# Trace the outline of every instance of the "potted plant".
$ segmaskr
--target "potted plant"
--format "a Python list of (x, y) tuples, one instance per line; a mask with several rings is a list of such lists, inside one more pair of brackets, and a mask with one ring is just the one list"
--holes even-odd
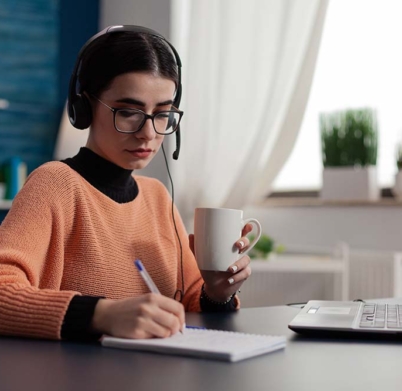
[(322, 148), (323, 169), (323, 184), (321, 198), (328, 199), (369, 200), (375, 200), (379, 198), (379, 189), (377, 183), (377, 176), (376, 165), (377, 161), (378, 129), (376, 111), (370, 108), (352, 109), (320, 114), (320, 128)]
[[(252, 248), (248, 254), (251, 259), (268, 259), (274, 254), (282, 253), (284, 250), (284, 246), (279, 244), (279, 245), (275, 244), (275, 241), (269, 236), (265, 234), (262, 234), (256, 245)], [(250, 235), (250, 241), (254, 240), (254, 235)]]

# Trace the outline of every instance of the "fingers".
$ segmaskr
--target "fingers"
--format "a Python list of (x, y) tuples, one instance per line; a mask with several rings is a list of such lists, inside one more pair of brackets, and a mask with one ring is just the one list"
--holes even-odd
[(250, 240), (245, 236), (252, 231), (253, 227), (253, 225), (249, 223), (245, 225), (242, 231), (242, 237), (235, 243), (235, 247), (239, 249), (239, 253), (242, 253), (247, 250), (250, 244)]
[(183, 329), (184, 325), (184, 308), (182, 304), (172, 299), (159, 294), (150, 293), (139, 297), (124, 299), (114, 301), (106, 307), (104, 316), (108, 319), (107, 326), (109, 326), (102, 329), (103, 333), (122, 338), (136, 338), (168, 337)]
[(239, 249), (239, 253), (241, 253), (247, 250), (248, 246), (249, 246), (250, 242), (248, 238), (244, 236), (245, 237), (240, 238), (239, 240), (235, 242), (235, 247)]
[[(247, 256), (243, 256), (228, 268), (228, 271), (233, 273), (234, 274), (238, 273), (244, 269), (247, 268), (250, 263), (250, 258)], [(250, 269), (250, 275), (251, 273), (251, 267)]]
[(155, 336), (165, 337), (176, 333), (184, 328), (185, 319), (184, 306), (180, 303), (163, 295), (153, 294), (146, 294), (145, 299), (144, 312), (146, 316), (149, 316), (158, 327), (154, 326), (155, 332)]
[(254, 226), (250, 223), (247, 223), (243, 228), (242, 232), (242, 236), (245, 236), (252, 231), (253, 227)]
[(143, 313), (139, 317), (137, 321), (137, 326), (133, 331), (131, 338), (137, 339), (156, 338), (165, 338), (170, 336), (176, 333), (177, 331), (174, 325), (168, 327), (159, 323), (155, 319), (155, 314), (152, 315), (148, 313)]
[(177, 301), (162, 295), (154, 294), (148, 294), (153, 297), (151, 298), (158, 301), (159, 307), (160, 308), (164, 311), (174, 315), (174, 316), (178, 318), (180, 325), (184, 325), (185, 319), (185, 314), (184, 307), (181, 303)]
[(246, 255), (238, 260), (229, 267), (227, 271), (218, 272), (201, 270), (201, 273), (205, 283), (205, 290), (210, 298), (219, 302), (224, 302), (234, 294), (235, 294), (246, 279), (251, 275), (250, 258)]
[(234, 274), (228, 279), (228, 283), (231, 285), (240, 284), (238, 283), (243, 283), (246, 279), (250, 277), (251, 273), (251, 269), (248, 265), (247, 267), (238, 272)]
[(171, 313), (165, 311), (157, 307), (149, 307), (144, 306), (139, 313), (138, 329), (143, 331), (146, 334), (145, 338), (153, 338), (151, 337), (165, 338), (175, 334), (180, 331), (182, 327), (178, 317)]

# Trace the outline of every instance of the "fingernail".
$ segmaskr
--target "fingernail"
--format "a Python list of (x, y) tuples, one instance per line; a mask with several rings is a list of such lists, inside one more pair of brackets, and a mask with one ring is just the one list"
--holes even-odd
[(241, 249), (242, 248), (244, 247), (244, 242), (243, 241), (239, 241), (238, 243)]
[(228, 281), (231, 285), (232, 284), (234, 283), (234, 279), (233, 278), (229, 278)]
[(238, 269), (239, 268), (235, 265), (234, 265), (230, 267), (231, 270), (234, 274)]
[(184, 331), (186, 327), (186, 325), (184, 322), (181, 330), (181, 333), (184, 334)]

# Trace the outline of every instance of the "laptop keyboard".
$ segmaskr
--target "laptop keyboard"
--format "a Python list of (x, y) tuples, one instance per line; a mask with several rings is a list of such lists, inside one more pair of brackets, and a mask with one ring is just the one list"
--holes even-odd
[(365, 304), (363, 310), (359, 326), (362, 328), (381, 328), (402, 329), (402, 305), (380, 304)]

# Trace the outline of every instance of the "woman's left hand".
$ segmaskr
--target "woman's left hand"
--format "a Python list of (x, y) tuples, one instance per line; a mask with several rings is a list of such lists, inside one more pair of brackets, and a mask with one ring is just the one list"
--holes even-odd
[[(225, 302), (234, 294), (238, 291), (243, 282), (251, 275), (251, 269), (249, 265), (251, 259), (246, 255), (245, 255), (229, 266), (227, 271), (213, 271), (201, 270), (201, 274), (204, 280), (205, 284), (204, 288), (207, 295), (213, 300), (219, 302)], [(242, 231), (242, 237), (234, 244), (238, 248), (240, 254), (248, 249), (249, 241), (246, 235), (252, 231), (253, 226), (250, 224), (246, 224)], [(190, 248), (195, 256), (194, 245), (194, 235), (190, 233), (189, 238)]]

